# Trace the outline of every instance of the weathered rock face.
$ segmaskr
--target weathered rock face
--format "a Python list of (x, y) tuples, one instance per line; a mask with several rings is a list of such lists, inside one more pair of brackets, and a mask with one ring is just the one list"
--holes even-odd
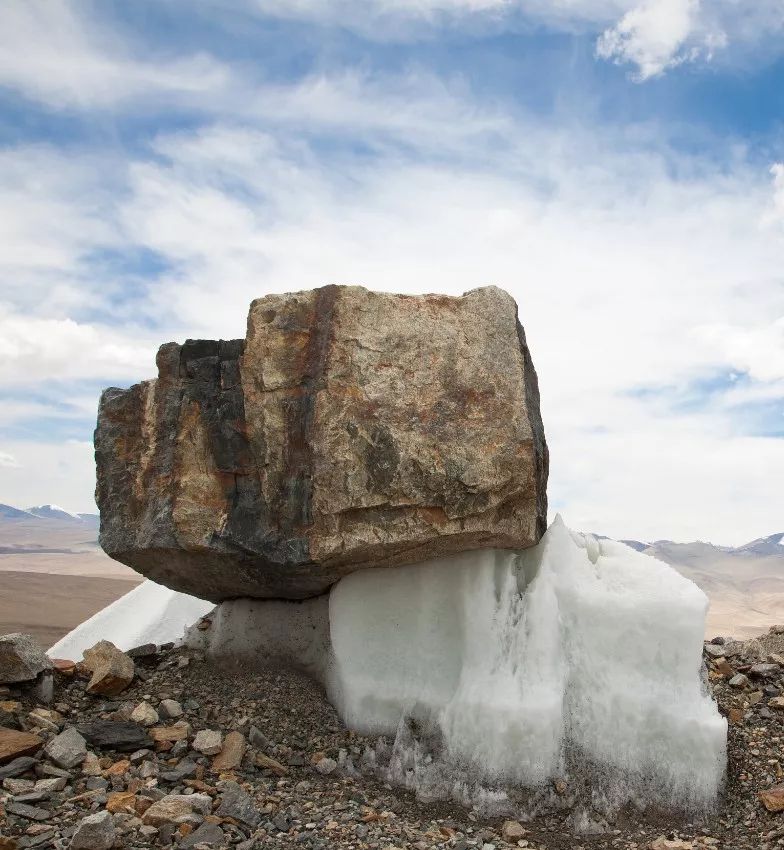
[(512, 297), (492, 286), (459, 297), (397, 295), (371, 292), (360, 287), (330, 287), (262, 298), (250, 305), (247, 339), (164, 344), (158, 354), (159, 379), (103, 392), (96, 431), (97, 499), (101, 512), (101, 545), (110, 555), (169, 587), (216, 601), (239, 596), (302, 598), (318, 594), (345, 574), (360, 568), (405, 564), (478, 547), (521, 548), (535, 544), (545, 530), (548, 456), (540, 415), (537, 379)]
[(13, 633), (0, 636), (0, 683), (12, 683), (32, 681), (42, 672), (51, 668), (51, 663), (42, 649), (30, 635), (18, 633)]

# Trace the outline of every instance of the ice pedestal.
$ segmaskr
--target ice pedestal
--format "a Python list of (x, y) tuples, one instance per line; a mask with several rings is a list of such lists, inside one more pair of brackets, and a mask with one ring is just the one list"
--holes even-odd
[(537, 547), (522, 552), (484, 551), (390, 571), (368, 571), (349, 576), (331, 590), (329, 614), (333, 658), (327, 678), (328, 691), (348, 726), (367, 732), (394, 734), (401, 716), (412, 716), (420, 726), (436, 727), (443, 740), (444, 758), (481, 779), (533, 787), (577, 771), (590, 774), (596, 791), (611, 808), (631, 799), (691, 809), (709, 807), (717, 797), (725, 766), (726, 724), (701, 680), (702, 645), (707, 599), (699, 589), (668, 566), (621, 544), (572, 533), (558, 518)]

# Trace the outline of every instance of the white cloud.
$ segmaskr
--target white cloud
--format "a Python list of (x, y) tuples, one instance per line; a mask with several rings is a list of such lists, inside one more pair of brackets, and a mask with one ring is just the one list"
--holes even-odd
[(7, 468), (18, 468), (21, 466), (13, 455), (9, 453), (4, 451), (0, 451), (0, 467)]
[(766, 317), (760, 317), (754, 325), (744, 327), (737, 324), (728, 324), (711, 325), (697, 330), (704, 340), (713, 345), (724, 361), (731, 367), (747, 373), (754, 379), (763, 382), (776, 382), (784, 380), (784, 304), (781, 304), (782, 315), (772, 320)]
[(0, 477), (0, 502), (22, 508), (34, 505), (49, 503), (64, 505), (70, 511), (95, 512), (93, 445), (86, 441), (45, 442), (18, 440), (5, 441), (5, 445), (18, 461), (18, 466), (5, 469)]
[(626, 13), (619, 22), (602, 34), (597, 43), (598, 56), (620, 63), (631, 63), (637, 67), (637, 78), (643, 80), (653, 77), (682, 62), (692, 60), (698, 55), (697, 48), (683, 49), (694, 29), (699, 11), (699, 0), (647, 0)]
[(156, 348), (148, 342), (135, 341), (114, 328), (80, 323), (69, 318), (40, 318), (33, 315), (12, 312), (0, 305), (0, 386), (29, 385), (34, 387), (37, 382), (74, 380), (88, 378), (130, 378), (155, 371), (152, 362)]
[(129, 40), (111, 29), (94, 23), (93, 16), (84, 15), (85, 5), (66, 0), (5, 0), (0, 11), (0, 85), (12, 88), (55, 109), (113, 106), (119, 102), (139, 97), (163, 97), (196, 98), (225, 87), (229, 79), (228, 71), (207, 54), (170, 57), (136, 56)]
[[(750, 372), (756, 388), (775, 398), (776, 373), (764, 370), (766, 350), (760, 342), (727, 350), (707, 328), (733, 328), (763, 339), (781, 310), (782, 233), (761, 223), (771, 197), (766, 175), (738, 157), (713, 163), (676, 153), (655, 136), (548, 124), (477, 103), (460, 84), (341, 75), (259, 90), (256, 102), (209, 127), (158, 136), (149, 155), (133, 154), (111, 170), (118, 187), (96, 205), (82, 169), (62, 169), (62, 182), (46, 176), (21, 232), (32, 246), (37, 227), (49, 238), (45, 279), (70, 293), (54, 302), (14, 288), (0, 317), (0, 386), (111, 375), (131, 381), (152, 375), (155, 343), (186, 336), (242, 336), (248, 302), (265, 293), (335, 283), (362, 283), (378, 290), (459, 292), (490, 282), (505, 287), (517, 297), (541, 379), (545, 423), (552, 451), (552, 501), (575, 526), (627, 537), (705, 537), (737, 543), (777, 530), (778, 481), (784, 476), (784, 442), (744, 434), (733, 410), (717, 401), (687, 416), (630, 395), (636, 387), (685, 387), (727, 365)], [(118, 284), (111, 276), (88, 284), (90, 248), (117, 244), (146, 249), (168, 261), (168, 268), (128, 310), (138, 324), (97, 322), (85, 310), (114, 312)], [(19, 504), (53, 501), (84, 510), (92, 487), (90, 452), (61, 445), (72, 483), (57, 464), (37, 463), (35, 476), (3, 478), (1, 499)], [(24, 192), (0, 195), (0, 221), (12, 215)], [(31, 153), (19, 148), (16, 158), (27, 182), (35, 175)], [(79, 226), (46, 229), (46, 214), (52, 208), (66, 223), (70, 213)], [(27, 467), (33, 444), (4, 446)], [(19, 252), (17, 265), (30, 281), (44, 280)], [(154, 338), (140, 329), (146, 320), (158, 323)], [(325, 127), (335, 144), (320, 145)]]
[(633, 66), (635, 79), (643, 81), (685, 62), (710, 61), (718, 53), (728, 50), (747, 61), (762, 61), (781, 52), (781, 34), (784, 29), (784, 5), (778, 0), (757, 0), (753, 3), (740, 3), (735, 0), (554, 0), (362, 0), (248, 0), (248, 6), (268, 15), (286, 18), (298, 18), (355, 30), (367, 38), (382, 41), (429, 37), (437, 27), (451, 27), (474, 33), (505, 30), (523, 31), (542, 26), (557, 32), (598, 34), (597, 55), (604, 59)]

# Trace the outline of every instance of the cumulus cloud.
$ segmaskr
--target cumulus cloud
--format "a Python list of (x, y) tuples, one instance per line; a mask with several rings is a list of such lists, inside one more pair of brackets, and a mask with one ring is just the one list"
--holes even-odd
[(694, 28), (699, 10), (699, 0), (646, 0), (648, 1), (628, 11), (617, 24), (605, 31), (597, 41), (597, 52), (600, 57), (620, 63), (630, 63), (636, 66), (638, 79), (644, 80), (657, 75), (681, 62), (696, 58), (697, 53), (694, 47), (684, 50), (685, 45)]
[(151, 370), (150, 365), (155, 349), (152, 345), (132, 339), (113, 328), (90, 324), (81, 324), (70, 318), (45, 318), (13, 312), (0, 306), (0, 386), (8, 387), (21, 384), (32, 385), (40, 381), (62, 381), (86, 378), (129, 378)]

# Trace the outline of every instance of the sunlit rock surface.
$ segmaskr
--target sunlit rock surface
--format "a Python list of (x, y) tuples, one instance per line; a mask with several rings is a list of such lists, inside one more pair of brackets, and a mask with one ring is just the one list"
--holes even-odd
[(124, 390), (111, 388), (102, 395), (95, 438), (102, 545), (108, 554), (163, 585), (213, 601), (237, 597), (305, 598), (322, 592), (341, 577), (358, 569), (413, 563), (477, 548), (521, 549), (537, 543), (545, 529), (548, 458), (539, 409), (537, 379), (513, 298), (493, 286), (459, 296), (378, 294), (359, 287), (328, 286), (317, 290), (262, 298), (251, 305), (246, 339), (165, 344), (158, 353), (159, 377)]

